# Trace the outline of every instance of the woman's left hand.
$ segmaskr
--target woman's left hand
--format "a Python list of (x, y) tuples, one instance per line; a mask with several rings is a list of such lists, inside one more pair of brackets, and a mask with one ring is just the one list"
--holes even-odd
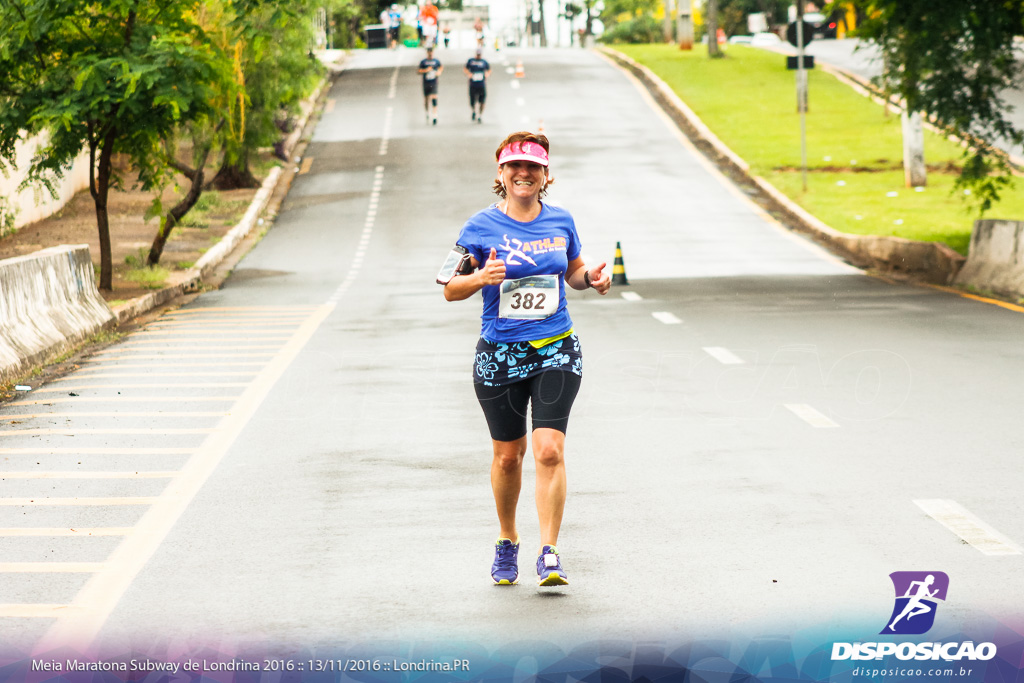
[(602, 262), (600, 265), (588, 270), (591, 286), (602, 295), (607, 294), (611, 286), (611, 276), (603, 271), (607, 264)]

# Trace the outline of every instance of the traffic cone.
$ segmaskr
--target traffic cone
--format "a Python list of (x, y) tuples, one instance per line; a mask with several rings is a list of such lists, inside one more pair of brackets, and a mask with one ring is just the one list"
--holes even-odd
[(525, 75), (525, 73), (522, 60), (521, 59), (517, 61), (515, 72), (515, 78), (523, 78)]
[(612, 284), (617, 285), (629, 285), (624, 266), (621, 248), (621, 243), (617, 241), (613, 266)]

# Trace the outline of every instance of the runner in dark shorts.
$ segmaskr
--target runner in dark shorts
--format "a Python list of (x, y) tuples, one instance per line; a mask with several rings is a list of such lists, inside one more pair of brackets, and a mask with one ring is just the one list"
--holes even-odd
[(464, 68), (464, 72), (469, 79), (469, 96), (472, 113), (470, 119), (481, 123), (486, 100), (486, 80), (491, 74), (490, 64), (482, 56), (482, 48), (477, 46), (475, 57), (468, 60)]
[(418, 72), (422, 77), (425, 110), (428, 124), (432, 121), (433, 125), (437, 125), (438, 81), (443, 69), (441, 62), (433, 57), (433, 47), (428, 47), (426, 51), (427, 55), (419, 64)]

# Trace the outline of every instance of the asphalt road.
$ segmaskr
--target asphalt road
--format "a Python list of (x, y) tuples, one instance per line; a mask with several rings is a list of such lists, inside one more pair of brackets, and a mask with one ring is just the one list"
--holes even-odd
[[(878, 633), (892, 610), (894, 570), (940, 570), (950, 575), (950, 598), (935, 620), (938, 634), (954, 633), (987, 619), (1014, 616), (1024, 604), (1019, 410), (1024, 374), (1024, 315), (955, 294), (870, 278), (779, 227), (695, 153), (627, 76), (592, 51), (525, 50), (486, 54), (494, 67), (484, 124), (471, 123), (462, 66), (469, 53), (444, 50), (439, 124), (425, 123), (414, 51), (359, 54), (335, 85), (276, 223), (225, 284), (107, 349), (81, 370), (0, 408), (0, 642), (45, 653), (71, 647), (134, 648), (167, 655), (193, 648), (227, 657), (240, 648), (364, 648), (423, 641), (460, 643), (460, 653), (528, 642), (540, 649), (599, 638), (670, 641), (729, 635), (798, 634), (812, 628), (863, 639)], [(493, 200), (494, 148), (508, 132), (541, 124), (552, 140), (553, 200), (574, 212), (588, 261), (611, 260), (620, 241), (631, 286), (571, 294), (570, 306), (585, 354), (585, 376), (566, 442), (569, 492), (560, 548), (571, 586), (542, 592), (530, 576), (537, 536), (529, 455), (520, 511), (522, 582), (513, 588), (494, 588), (488, 575), (497, 528), (489, 484), (490, 443), (470, 382), (480, 300), (446, 303), (433, 276), (466, 217)], [(511, 74), (521, 57), (526, 77)]]

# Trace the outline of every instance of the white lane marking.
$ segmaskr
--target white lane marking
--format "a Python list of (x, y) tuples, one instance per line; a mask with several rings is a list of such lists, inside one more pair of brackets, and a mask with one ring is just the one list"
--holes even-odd
[(75, 563), (53, 562), (22, 563), (12, 562), (0, 562), (0, 573), (95, 573), (103, 570), (104, 565), (100, 563)]
[(703, 350), (721, 363), (727, 365), (745, 364), (743, 360), (724, 347), (703, 347)]
[(516, 80), (512, 80), (510, 83), (511, 88), (514, 89), (519, 89), (521, 86), (520, 81)]
[(87, 402), (199, 402), (233, 402), (239, 399), (239, 396), (200, 397), (186, 396), (144, 397), (118, 396), (114, 397), (75, 397), (66, 398), (52, 398), (14, 402), (7, 405), (27, 406), (32, 405), (50, 405), (56, 403)]
[(955, 501), (947, 499), (923, 499), (912, 501), (928, 515), (985, 555), (994, 556), (1020, 555), (1024, 553), (1019, 545), (981, 520)]
[(13, 507), (44, 506), (67, 507), (93, 507), (116, 506), (151, 505), (159, 499), (152, 497), (116, 497), (110, 498), (88, 497), (80, 497), (76, 498), (0, 498), (0, 506)]
[[(375, 179), (366, 214), (364, 225), (358, 245), (350, 261), (344, 279), (328, 300), (328, 305), (334, 305), (341, 299), (363, 266), (363, 260), (373, 232), (374, 224), (378, 210), (385, 166), (376, 166), (375, 171)], [(389, 118), (391, 112), (389, 108)]]
[(652, 316), (656, 319), (665, 324), (679, 324), (683, 322), (682, 320), (670, 312), (662, 311), (652, 312)]
[[(379, 150), (379, 156), (384, 156), (387, 154), (391, 131), (394, 109), (393, 107), (388, 107), (385, 113), (385, 117)], [(381, 182), (378, 175), (377, 183)]]
[(79, 435), (166, 435), (175, 434), (179, 435), (212, 433), (215, 429), (209, 428), (111, 428), (107, 429), (93, 428), (38, 428), (16, 429), (0, 429), (0, 437), (56, 435), (74, 436)]
[(57, 604), (0, 604), (0, 617), (25, 618), (53, 618), (73, 612), (78, 611), (75, 607), (69, 605)]
[(397, 82), (399, 74), (399, 66), (397, 63), (391, 77), (389, 84), (389, 88), (387, 97), (390, 99), (394, 99), (396, 97), (397, 89)]
[(122, 412), (113, 411), (78, 411), (74, 412), (48, 412), (13, 414), (0, 415), (0, 422), (17, 420), (61, 418), (96, 417), (139, 417), (162, 418), (175, 418), (186, 417), (190, 418), (209, 417), (223, 417), (229, 414), (223, 411), (129, 411)]
[(267, 396), (324, 321), (335, 308), (332, 304), (322, 306), (308, 318), (261, 375), (247, 387), (232, 412), (192, 455), (175, 478), (142, 516), (132, 533), (123, 540), (105, 562), (105, 569), (88, 580), (71, 603), (79, 610), (61, 615), (36, 646), (36, 652), (43, 653), (58, 647), (71, 647), (83, 652), (91, 644), (133, 580), (147, 563), (251, 420)]
[(630, 291), (621, 292), (621, 297), (628, 301), (640, 301), (644, 298), (640, 294)]
[(172, 478), (177, 475), (177, 471), (43, 471), (39, 472), (27, 471), (0, 471), (0, 480), (5, 479), (137, 479)]
[(129, 527), (99, 527), (77, 528), (26, 528), (0, 528), (0, 537), (47, 537), (122, 536), (128, 534), (133, 530)]
[(207, 383), (172, 383), (136, 384), (122, 383), (91, 385), (91, 384), (56, 387), (49, 388), (45, 387), (34, 390), (33, 394), (100, 389), (112, 389), (147, 388), (155, 389), (170, 388), (191, 388), (195, 389), (214, 388), (237, 388), (249, 386), (244, 383), (219, 383), (209, 382)]
[(89, 367), (82, 372), (70, 377), (57, 378), (51, 381), (58, 382), (67, 382), (82, 379), (109, 378), (113, 377), (126, 378), (149, 377), (209, 377), (213, 376), (252, 377), (258, 374), (258, 370), (246, 371), (226, 371), (222, 372), (204, 371), (190, 372), (186, 371), (178, 372), (101, 372)]
[(819, 428), (837, 428), (839, 425), (809, 405), (805, 404), (784, 404), (786, 408), (792, 412), (798, 417), (814, 427)]
[(68, 448), (38, 447), (40, 448), (0, 448), (0, 454), (13, 455), (152, 455), (192, 455), (196, 449), (190, 448)]

